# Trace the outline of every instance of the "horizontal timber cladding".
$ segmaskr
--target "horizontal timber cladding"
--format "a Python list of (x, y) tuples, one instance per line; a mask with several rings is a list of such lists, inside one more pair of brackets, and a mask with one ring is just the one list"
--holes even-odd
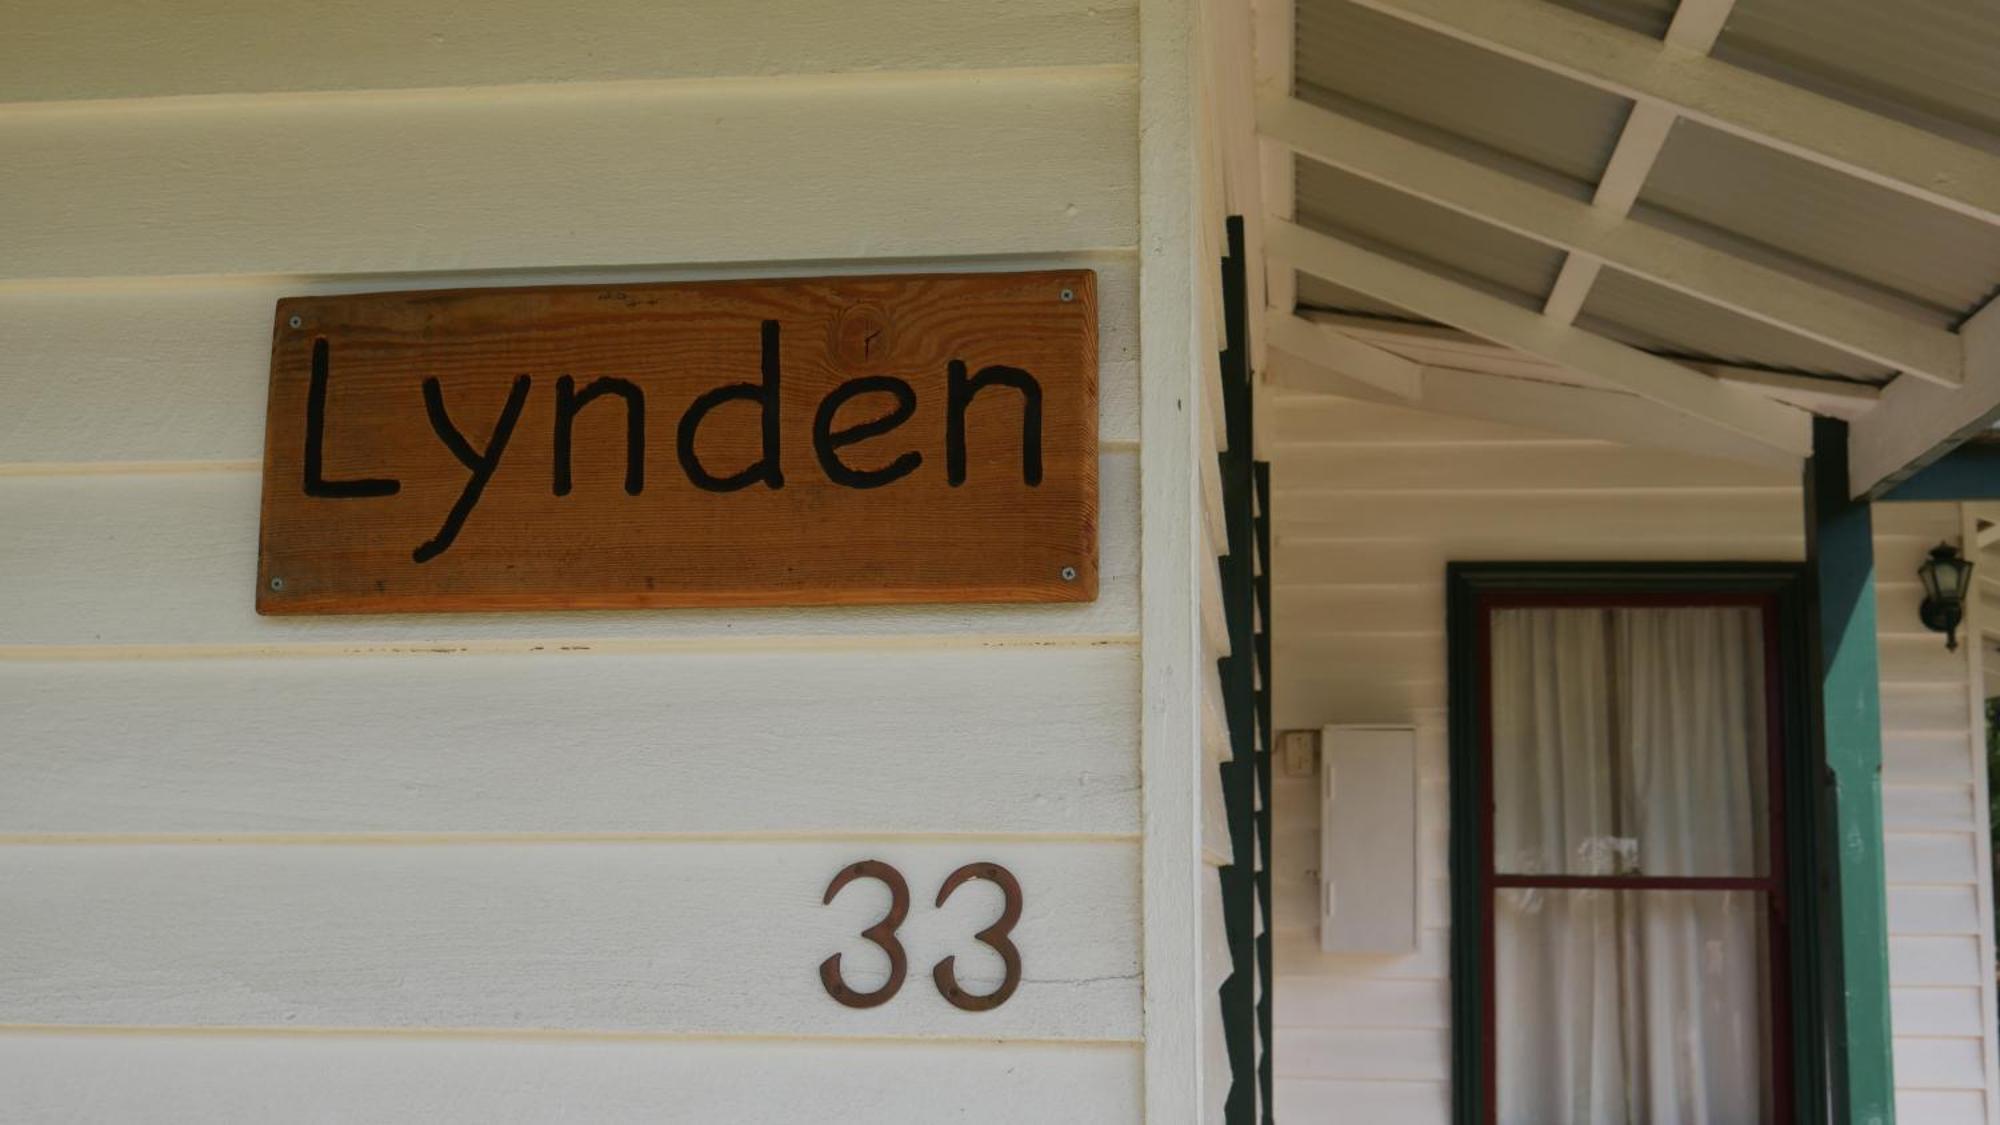
[(166, 660), (0, 661), (0, 698), (7, 700), (7, 784), (0, 787), (0, 837), (30, 834), (507, 833), (605, 834), (1042, 833), (1130, 837), (1138, 832), (1138, 662), (1132, 645), (871, 648), (864, 642), (817, 648), (697, 648), (690, 651)]
[[(297, 1115), (416, 1121), (1135, 1121), (1141, 1116), (1136, 12), (1131, 4), (1040, 0), (989, 6), (867, 0), (833, 9), (792, 0), (612, 5), (554, 28), (546, 11), (413, 14), (373, 0), (333, 10), (193, 0), (170, 19), (49, 10), (0, 47), (0, 405), (0, 715), (0, 859), (0, 1064), (11, 1113), (41, 1119), (255, 1122)], [(1093, 271), (1098, 282), (1099, 596), (1091, 603), (261, 618), (251, 609), (274, 302), (392, 290), (1040, 270)], [(874, 858), (908, 881), (907, 978), (890, 1002), (864, 1011), (835, 1002), (818, 971), (831, 955), (856, 991), (882, 984), (889, 959), (862, 933), (884, 917), (884, 884), (860, 878), (824, 902), (835, 873)], [(932, 979), (943, 958), (973, 996), (1001, 984), (1004, 959), (979, 937), (1004, 909), (999, 885), (976, 878), (936, 905), (947, 875), (967, 863), (1001, 864), (1021, 886), (1018, 990), (990, 1012), (956, 1008)]]
[[(1140, 1036), (1135, 843), (945, 841), (406, 845), (12, 845), (5, 856), (7, 909), (0, 921), (0, 1023), (91, 1026), (646, 1031), (694, 1034), (1137, 1040)], [(859, 933), (882, 919), (888, 895), (865, 879), (822, 906), (822, 890), (840, 868), (865, 858), (886, 861), (902, 872), (920, 900), (897, 931), (914, 969), (898, 996), (876, 1010), (841, 1007), (827, 998), (814, 968), (834, 953), (857, 991), (882, 985), (886, 958)], [(991, 1012), (959, 1011), (932, 986), (931, 966), (950, 955), (966, 988), (985, 994), (1002, 980), (1000, 958), (973, 938), (999, 914), (1002, 896), (990, 882), (974, 881), (934, 908), (936, 890), (960, 864), (1002, 860), (1020, 881), (1026, 911), (1012, 934), (1026, 967), (1015, 995)]]
[(262, 456), (274, 304), (288, 296), (322, 297), (380, 291), (541, 284), (620, 286), (642, 283), (788, 276), (1087, 269), (1097, 273), (1100, 443), (1127, 446), (1138, 439), (1137, 276), (1131, 253), (1117, 252), (989, 259), (931, 259), (698, 266), (658, 265), (520, 273), (468, 272), (299, 279), (255, 277), (77, 282), (37, 288), (23, 283), (0, 288), (0, 389), (10, 408), (0, 414), (0, 471), (16, 472), (85, 464), (101, 468), (169, 462), (250, 463)]
[(475, 96), (190, 101), (11, 113), (0, 119), (0, 196), (11, 203), (0, 215), (0, 280), (194, 274), (318, 274), (1062, 252), (1133, 246), (1136, 215), (1136, 94), (1129, 69), (1096, 69), (744, 82), (726, 88), (672, 83), (598, 88), (522, 87)]
[[(420, 1121), (432, 1125), (527, 1125), (560, 1120), (585, 1120), (613, 1125), (718, 1122), (936, 1121), (942, 1104), (962, 1125), (1016, 1125), (1024, 1121), (1100, 1123), (1139, 1120), (1141, 1075), (1138, 1045), (860, 1041), (522, 1040), (341, 1036), (59, 1034), (30, 1036), (0, 1032), (0, 1069), (9, 1075), (9, 1110), (30, 1121), (72, 1118), (81, 1106), (99, 1120), (181, 1125), (284, 1120), (309, 1105), (329, 1120)], [(949, 1102), (931, 1076), (950, 1074)]]
[[(1276, 1100), (1281, 1121), (1339, 1112), (1415, 1124), (1449, 1121), (1448, 1001), (1443, 573), (1450, 560), (1792, 560), (1804, 558), (1802, 503), (1795, 484), (1770, 471), (1333, 398), (1281, 394), (1272, 413), (1279, 439), (1272, 452), (1277, 729), (1316, 728), (1327, 723), (1415, 723), (1419, 732), (1421, 917), (1418, 951), (1405, 957), (1371, 958), (1321, 954), (1316, 943), (1318, 829), (1314, 779), (1278, 775), (1274, 782)], [(1885, 857), (1889, 877), (1891, 1006), (1900, 1114), (1906, 1121), (1987, 1122), (1981, 983), (1990, 977), (1991, 908), (1982, 904), (1976, 846), (1986, 821), (1973, 787), (1984, 761), (1973, 753), (1965, 663), (1918, 623), (1916, 569), (1930, 545), (1959, 536), (1956, 505), (1888, 502), (1873, 508), (1883, 684)]]
[(839, 72), (1080, 66), (1131, 63), (1135, 60), (1136, 5), (1128, 0), (1010, 0), (1005, 5), (912, 3), (908, 0), (854, 0), (838, 5), (802, 4), (785, 0), (686, 0), (666, 5), (640, 0), (605, 0), (584, 21), (563, 6), (515, 5), (419, 11), (394, 0), (359, 0), (332, 8), (302, 0), (272, 0), (249, 12), (229, 0), (183, 0), (170, 11), (143, 6), (116, 12), (52, 5), (24, 9), (10, 21), (12, 33), (0, 46), (0, 102), (533, 83), (788, 75)]
[(255, 581), (259, 477), (253, 469), (0, 475), (0, 570), (36, 597), (0, 599), (0, 652), (11, 646), (60, 646), (83, 655), (100, 646), (147, 645), (270, 647), (325, 645), (453, 650), (493, 645), (526, 650), (539, 643), (665, 645), (735, 638), (814, 638), (970, 635), (974, 636), (1131, 638), (1138, 632), (1138, 459), (1135, 451), (1107, 452), (1100, 457), (1100, 587), (1097, 601), (1075, 606), (940, 606), (780, 608), (572, 614), (263, 618), (256, 615), (248, 591)]

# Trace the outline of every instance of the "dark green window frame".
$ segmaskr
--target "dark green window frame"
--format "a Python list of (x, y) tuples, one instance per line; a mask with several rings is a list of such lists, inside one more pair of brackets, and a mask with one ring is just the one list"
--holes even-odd
[(1818, 670), (1811, 654), (1809, 585), (1805, 565), (1784, 563), (1452, 563), (1447, 568), (1448, 695), (1450, 812), (1452, 1070), (1455, 1125), (1493, 1125), (1499, 1076), (1490, 1065), (1486, 915), (1480, 774), (1481, 732), (1486, 677), (1477, 641), (1480, 606), (1488, 595), (1529, 593), (1595, 597), (1680, 595), (1753, 596), (1770, 598), (1775, 607), (1784, 733), (1781, 755), (1784, 822), (1779, 826), (1787, 860), (1783, 874), (1786, 908), (1792, 917), (1784, 960), (1788, 979), (1786, 1011), (1777, 1014), (1789, 1024), (1789, 1076), (1773, 1076), (1785, 1084), (1794, 1121), (1826, 1120), (1827, 1104), (1823, 1051), (1822, 954), (1818, 884), (1825, 849), (1817, 729)]

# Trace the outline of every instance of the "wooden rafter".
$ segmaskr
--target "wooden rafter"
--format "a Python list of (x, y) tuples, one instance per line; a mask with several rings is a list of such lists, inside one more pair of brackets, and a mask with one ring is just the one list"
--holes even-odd
[(1586, 255), (1691, 296), (1834, 347), (1950, 387), (1960, 380), (1960, 341), (1949, 331), (1922, 323), (1857, 298), (1659, 228), (1644, 224), (1356, 119), (1291, 98), (1271, 98), (1259, 105), (1259, 128), (1301, 154), (1544, 243)]
[(1801, 459), (1704, 421), (1660, 410), (1656, 405), (1627, 393), (1433, 366), (1420, 367), (1414, 399), (1389, 392), (1287, 350), (1274, 337), (1268, 378), (1272, 386), (1292, 392), (1325, 394), (1501, 423), (1528, 429), (1782, 468), (1796, 468)]
[[(1587, 373), (1571, 372), (1554, 364), (1443, 325), (1412, 323), (1320, 311), (1301, 311), (1300, 317), (1421, 364), (1554, 382), (1592, 383)], [(1879, 403), (1881, 388), (1873, 384), (1771, 371), (1729, 364), (1688, 362), (1689, 367), (1727, 382), (1753, 388), (1775, 400), (1813, 412), (1853, 420)]]
[[(1624, 217), (1636, 202), (1678, 116), (1668, 105), (1642, 100), (1633, 105), (1594, 194), (1592, 206), (1609, 216)], [(1663, 39), (1667, 44), (1693, 53), (1707, 54), (1713, 46), (1736, 0), (1680, 0)], [(1544, 306), (1544, 314), (1563, 323), (1572, 323), (1581, 310), (1604, 261), (1590, 253), (1568, 252)]]
[(1272, 222), (1266, 229), (1273, 253), (1318, 276), (1422, 315), (1576, 370), (1660, 404), (1752, 438), (1790, 454), (1804, 457), (1810, 450), (1810, 415), (1680, 365), (1574, 327), (1558, 324), (1534, 312), (1431, 273), (1288, 222)]
[(1413, 400), (1419, 396), (1421, 368), (1419, 364), (1385, 349), (1357, 340), (1353, 336), (1293, 314), (1279, 314), (1274, 311), (1267, 315), (1266, 335), (1272, 347), (1312, 361), (1323, 367), (1368, 384), (1396, 397)]
[(2000, 226), (2000, 157), (1810, 91), (1689, 51), (1542, 0), (1354, 0), (1364, 7), (1636, 100), (1666, 105), (1679, 114), (1881, 186)]

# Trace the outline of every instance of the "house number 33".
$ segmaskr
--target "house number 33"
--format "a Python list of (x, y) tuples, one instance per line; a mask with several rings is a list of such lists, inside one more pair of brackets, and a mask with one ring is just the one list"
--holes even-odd
[[(941, 907), (959, 886), (974, 879), (987, 879), (1002, 888), (1005, 907), (997, 922), (975, 935), (975, 939), (995, 950), (1003, 960), (1006, 974), (997, 989), (981, 996), (962, 989), (954, 973), (955, 957), (947, 957), (934, 966), (932, 975), (937, 989), (946, 1000), (961, 1010), (977, 1012), (997, 1008), (1012, 995), (1022, 978), (1022, 957), (1008, 936), (1020, 919), (1023, 902), (1020, 884), (1007, 869), (992, 863), (965, 864), (947, 877), (936, 896), (936, 906)], [(872, 1008), (893, 999), (904, 983), (908, 957), (895, 934), (907, 915), (911, 898), (908, 886), (899, 870), (879, 860), (862, 860), (843, 869), (827, 885), (822, 904), (830, 904), (846, 885), (859, 878), (873, 878), (889, 888), (892, 902), (884, 918), (859, 935), (882, 949), (892, 965), (888, 981), (876, 991), (863, 993), (852, 990), (841, 977), (841, 954), (835, 953), (820, 964), (819, 973), (826, 992), (838, 1002), (851, 1008)]]

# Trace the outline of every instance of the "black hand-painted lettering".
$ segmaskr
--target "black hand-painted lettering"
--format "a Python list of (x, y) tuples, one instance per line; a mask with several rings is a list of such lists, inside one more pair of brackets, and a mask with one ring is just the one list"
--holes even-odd
[(594, 380), (579, 393), (571, 376), (563, 375), (558, 379), (556, 391), (556, 415), (554, 427), (553, 490), (556, 496), (569, 495), (573, 489), (571, 457), (573, 423), (576, 415), (595, 398), (613, 393), (625, 399), (627, 428), (627, 464), (624, 488), (627, 495), (642, 494), (644, 483), (645, 435), (644, 396), (637, 386), (624, 379), (605, 377)]
[(449, 513), (437, 535), (414, 550), (412, 557), (416, 563), (425, 563), (450, 547), (496, 470), (530, 391), (532, 378), (524, 373), (515, 380), (508, 399), (496, 421), (484, 452), (475, 451), (450, 419), (443, 401), (439, 381), (434, 377), (426, 378), (422, 385), (428, 416), (435, 432), (453, 454), (472, 474), (459, 499)]
[[(774, 490), (785, 486), (780, 463), (780, 396), (779, 323), (772, 319), (761, 323), (761, 384), (745, 383), (733, 384), (711, 390), (696, 399), (679, 421), (677, 437), (677, 458), (690, 481), (706, 491), (731, 492), (761, 481)], [(709, 412), (726, 402), (738, 400), (759, 402), (762, 413), (762, 458), (745, 469), (725, 478), (710, 474), (700, 461), (695, 448), (699, 427)]]
[(329, 343), (325, 338), (318, 338), (313, 343), (307, 405), (303, 458), (303, 491), (308, 496), (328, 498), (357, 498), (391, 496), (399, 493), (400, 481), (388, 478), (363, 478), (334, 481), (325, 480), (323, 473), (323, 454), (330, 372)]
[[(842, 447), (891, 431), (908, 420), (916, 409), (916, 392), (906, 381), (890, 376), (878, 375), (859, 378), (843, 383), (826, 396), (817, 410), (813, 431), (813, 445), (821, 467), (832, 482), (856, 489), (870, 489), (884, 486), (910, 474), (922, 464), (922, 454), (914, 450), (904, 452), (882, 469), (854, 469), (842, 461), (837, 451)], [(889, 412), (875, 419), (836, 431), (833, 427), (839, 408), (851, 399), (868, 393), (888, 393), (896, 399), (895, 405)]]
[(1030, 486), (1038, 486), (1042, 479), (1042, 390), (1037, 380), (1021, 369), (1002, 366), (987, 366), (968, 379), (966, 364), (953, 358), (948, 364), (948, 391), (946, 444), (948, 485), (955, 487), (964, 484), (967, 476), (967, 455), (965, 425), (966, 411), (977, 393), (988, 386), (1002, 385), (1014, 388), (1022, 393), (1022, 437), (1023, 481)]

